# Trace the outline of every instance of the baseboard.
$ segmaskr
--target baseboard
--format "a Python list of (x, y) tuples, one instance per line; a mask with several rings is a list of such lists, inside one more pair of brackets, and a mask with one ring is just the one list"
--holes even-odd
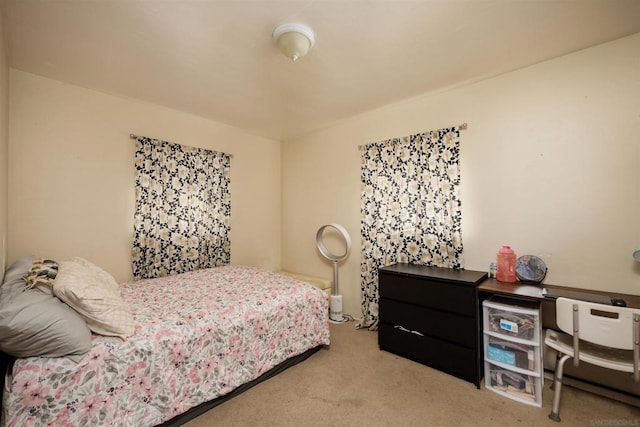
[[(609, 388), (565, 375), (563, 377), (562, 384), (589, 392), (608, 398), (628, 404), (635, 407), (640, 407), (640, 397)], [(554, 377), (554, 371), (545, 370), (544, 376), (546, 380), (553, 381)]]

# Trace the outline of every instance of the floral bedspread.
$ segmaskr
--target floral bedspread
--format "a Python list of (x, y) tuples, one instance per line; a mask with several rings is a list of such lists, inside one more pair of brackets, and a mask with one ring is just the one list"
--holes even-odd
[(226, 394), (238, 386), (256, 378), (269, 369), (289, 358), (321, 344), (329, 344), (328, 305), (326, 294), (311, 285), (258, 268), (235, 266), (225, 266), (168, 277), (123, 283), (121, 287), (122, 296), (133, 308), (136, 325), (136, 333), (124, 342), (117, 338), (93, 335), (93, 349), (77, 364), (66, 358), (26, 358), (17, 360), (4, 392), (4, 421), (7, 426), (93, 426), (97, 425), (146, 426), (157, 425), (201, 403)]

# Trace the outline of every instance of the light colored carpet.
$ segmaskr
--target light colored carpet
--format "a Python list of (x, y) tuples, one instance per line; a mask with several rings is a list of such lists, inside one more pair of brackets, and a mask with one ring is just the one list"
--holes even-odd
[(305, 361), (262, 383), (186, 424), (190, 427), (221, 426), (515, 426), (640, 426), (640, 409), (567, 386), (563, 388), (560, 413), (563, 421), (558, 424), (546, 418), (552, 406), (552, 392), (549, 388), (551, 381), (545, 381), (542, 409), (527, 405), (503, 397), (483, 387), (480, 391), (472, 384), (428, 367), (380, 350), (377, 343), (377, 332), (355, 329), (353, 322), (331, 326), (331, 346), (315, 354)]

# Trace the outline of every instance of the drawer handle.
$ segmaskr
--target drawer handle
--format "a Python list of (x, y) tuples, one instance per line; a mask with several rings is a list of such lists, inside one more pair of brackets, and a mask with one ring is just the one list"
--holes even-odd
[(395, 325), (394, 328), (401, 330), (401, 331), (410, 333), (421, 336), (425, 336), (423, 334), (419, 332), (414, 330), (410, 330), (400, 325)]

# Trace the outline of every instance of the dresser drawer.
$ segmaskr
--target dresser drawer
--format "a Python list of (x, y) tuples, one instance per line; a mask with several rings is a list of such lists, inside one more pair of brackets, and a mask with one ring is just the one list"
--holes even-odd
[(475, 317), (469, 317), (427, 308), (384, 298), (380, 298), (380, 322), (392, 326), (400, 326), (406, 329), (425, 335), (442, 339), (471, 348), (475, 348), (477, 344), (476, 321)]
[(447, 373), (475, 383), (479, 382), (478, 369), (479, 359), (475, 350), (453, 344), (434, 338), (418, 335), (398, 329), (386, 324), (379, 324), (379, 345), (381, 350), (385, 350), (429, 366)]
[(475, 286), (460, 285), (448, 282), (436, 281), (425, 278), (418, 279), (413, 277), (390, 274), (380, 272), (379, 277), (379, 293), (381, 298), (386, 298), (451, 312), (474, 317), (477, 310)]

